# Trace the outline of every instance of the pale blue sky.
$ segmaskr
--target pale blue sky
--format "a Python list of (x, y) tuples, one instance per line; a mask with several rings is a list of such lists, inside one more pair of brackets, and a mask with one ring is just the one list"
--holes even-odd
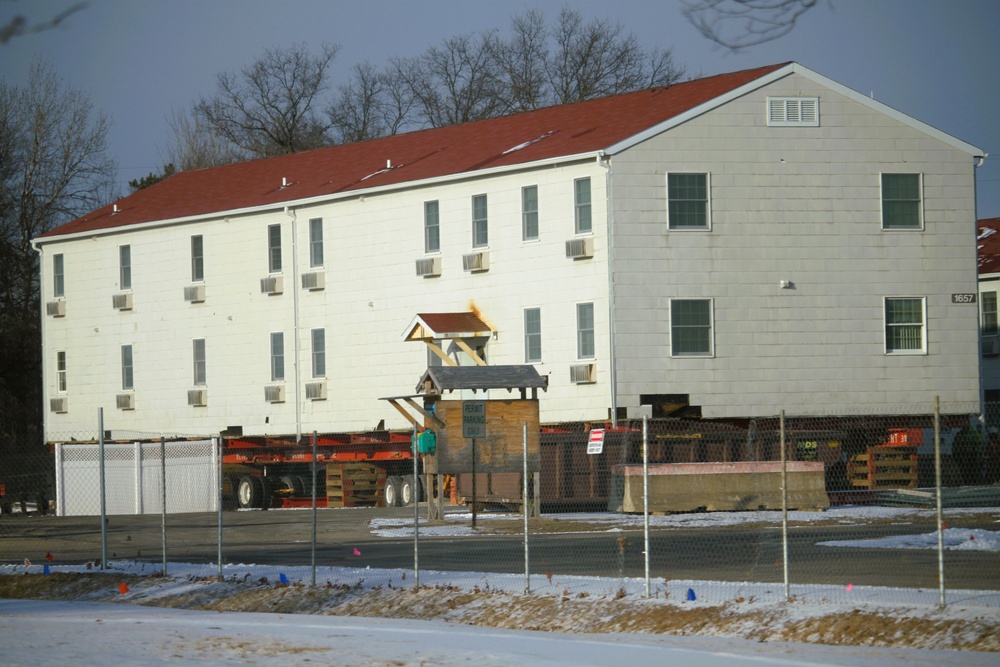
[[(32, 57), (43, 54), (68, 84), (89, 94), (95, 107), (112, 116), (111, 153), (118, 159), (122, 183), (160, 169), (170, 137), (167, 119), (172, 109), (186, 109), (199, 97), (213, 95), (217, 73), (236, 70), (256, 59), (267, 48), (303, 42), (318, 47), (323, 41), (343, 46), (333, 71), (336, 85), (353, 64), (367, 59), (378, 65), (393, 56), (414, 56), (452, 36), (495, 28), (506, 30), (510, 17), (536, 7), (554, 19), (562, 0), (374, 0), (349, 2), (341, 0), (89, 0), (89, 5), (54, 30), (18, 37), (0, 47), (0, 75), (9, 82), (23, 83)], [(1000, 0), (825, 0), (803, 16), (789, 36), (733, 54), (702, 38), (681, 16), (681, 0), (575, 0), (569, 3), (587, 18), (608, 18), (619, 21), (646, 46), (673, 48), (675, 58), (692, 75), (707, 75), (792, 60), (988, 152), (992, 155), (977, 172), (979, 217), (1000, 217)], [(0, 0), (0, 25), (17, 12), (42, 20), (73, 4), (76, 0), (37, 2)]]

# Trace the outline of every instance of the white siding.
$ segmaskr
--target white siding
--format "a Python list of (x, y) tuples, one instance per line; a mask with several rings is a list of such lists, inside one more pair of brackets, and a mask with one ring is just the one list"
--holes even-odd
[[(68, 351), (68, 414), (47, 413), (47, 437), (56, 440), (96, 430), (98, 407), (105, 407), (105, 429), (211, 435), (229, 426), (241, 426), (245, 434), (280, 434), (371, 429), (383, 418), (387, 427), (405, 427), (402, 416), (379, 398), (412, 393), (427, 364), (426, 347), (402, 340), (403, 331), (416, 313), (464, 311), (476, 307), (499, 332), (487, 346), (490, 364), (523, 364), (523, 308), (531, 306), (542, 309), (543, 361), (535, 366), (550, 379), (550, 390), (543, 398), (543, 421), (607, 418), (610, 395), (604, 168), (586, 163), (302, 207), (291, 216), (282, 211), (107, 235), (43, 245), (43, 281), (51, 282), (51, 253), (65, 254), (67, 316), (62, 318), (45, 317), (45, 398), (55, 395), (55, 349)], [(570, 384), (570, 367), (576, 360), (575, 303), (595, 302), (598, 383), (578, 386)], [(573, 180), (587, 175), (592, 179), (595, 258), (575, 261), (565, 257), (565, 241), (574, 236)], [(462, 254), (472, 252), (471, 196), (488, 194), (490, 270), (478, 275), (462, 271)], [(435, 199), (440, 202), (442, 276), (435, 278), (416, 277), (415, 261), (424, 257), (423, 203)], [(326, 285), (323, 291), (302, 290), (298, 273), (308, 272), (308, 220), (323, 217)], [(304, 384), (311, 381), (310, 329), (326, 329), (327, 401), (305, 401)], [(267, 226), (282, 224), (284, 294), (268, 296), (260, 292), (260, 279), (267, 276)], [(270, 384), (269, 334), (285, 331), (285, 403), (266, 403), (263, 388)], [(130, 243), (133, 262), (133, 311), (113, 310), (111, 299), (117, 288), (117, 245)], [(187, 391), (192, 388), (192, 339), (206, 339), (208, 406), (201, 408), (187, 406)], [(194, 304), (184, 301), (184, 287), (190, 285), (190, 236), (204, 236), (206, 301)], [(135, 411), (114, 410), (116, 393), (120, 392), (120, 345), (134, 345)], [(538, 185), (540, 239), (528, 242), (521, 240), (521, 187)], [(299, 341), (299, 383), (295, 384), (295, 336)], [(296, 400), (301, 407), (301, 424), (296, 424)]]

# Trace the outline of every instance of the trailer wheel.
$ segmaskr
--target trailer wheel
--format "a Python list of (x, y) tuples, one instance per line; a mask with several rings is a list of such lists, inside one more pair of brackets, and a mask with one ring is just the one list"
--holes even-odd
[(415, 497), (418, 503), (423, 500), (423, 486), (418, 476), (414, 485), (414, 478), (411, 474), (402, 478), (401, 499), (403, 505), (408, 506), (412, 505)]
[(396, 507), (401, 506), (403, 481), (401, 477), (397, 476), (391, 476), (386, 479), (384, 494), (385, 503), (387, 507)]
[(264, 485), (261, 479), (258, 477), (248, 475), (241, 478), (237, 487), (238, 503), (241, 508), (264, 508)]
[(288, 495), (295, 497), (302, 497), (304, 494), (304, 485), (301, 478), (294, 476), (282, 476), (280, 479), (282, 487), (287, 490)]

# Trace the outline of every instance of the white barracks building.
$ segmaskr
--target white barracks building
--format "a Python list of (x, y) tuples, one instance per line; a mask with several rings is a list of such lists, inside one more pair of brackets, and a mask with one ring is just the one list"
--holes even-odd
[[(952, 296), (977, 293), (975, 170), (983, 151), (792, 62), (505, 117), (175, 175), (34, 239), (41, 261), (47, 437), (53, 441), (95, 431), (98, 408), (105, 408), (105, 428), (206, 435), (237, 426), (247, 435), (281, 435), (407, 427), (406, 419), (381, 398), (411, 394), (429, 364), (445, 362), (416, 337), (449, 335), (442, 348), (453, 362), (474, 364), (464, 345), (493, 365), (532, 365), (549, 383), (539, 399), (542, 423), (682, 414), (709, 418), (883, 412), (905, 406), (980, 402), (978, 308)], [(477, 331), (432, 331), (421, 315), (469, 313)]]

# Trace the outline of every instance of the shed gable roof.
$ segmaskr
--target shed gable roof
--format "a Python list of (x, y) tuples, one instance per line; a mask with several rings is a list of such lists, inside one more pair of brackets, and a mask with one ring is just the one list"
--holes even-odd
[(980, 276), (1000, 273), (1000, 217), (978, 220), (977, 231), (977, 242), (978, 272)]

